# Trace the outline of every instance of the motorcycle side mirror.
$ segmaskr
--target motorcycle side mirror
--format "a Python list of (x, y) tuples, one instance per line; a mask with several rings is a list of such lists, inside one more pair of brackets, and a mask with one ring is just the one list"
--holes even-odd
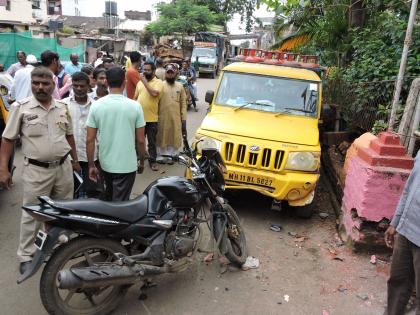
[(209, 90), (209, 91), (206, 92), (205, 98), (205, 102), (209, 103), (210, 104), (212, 103), (214, 96), (214, 91)]

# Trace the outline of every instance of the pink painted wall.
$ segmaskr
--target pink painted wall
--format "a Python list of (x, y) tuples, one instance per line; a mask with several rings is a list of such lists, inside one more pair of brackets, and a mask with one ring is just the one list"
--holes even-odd
[(369, 221), (379, 222), (384, 218), (391, 219), (394, 213), (406, 181), (409, 175), (410, 171), (401, 169), (371, 166), (362, 160), (358, 156), (354, 156), (348, 161), (349, 167), (346, 178), (343, 202), (343, 210), (349, 212), (353, 208), (357, 210), (358, 216)]
[(371, 133), (367, 132), (369, 133), (365, 133), (358, 138), (354, 140), (347, 152), (346, 155), (344, 166), (344, 170), (345, 174), (347, 174), (349, 166), (349, 162), (353, 156), (357, 155), (359, 148), (368, 148), (370, 144), (371, 141), (377, 139), (377, 137)]

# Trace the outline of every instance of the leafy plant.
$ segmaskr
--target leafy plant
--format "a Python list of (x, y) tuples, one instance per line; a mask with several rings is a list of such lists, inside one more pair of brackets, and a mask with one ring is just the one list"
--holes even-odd
[(182, 38), (187, 35), (191, 35), (196, 32), (201, 31), (207, 31), (211, 25), (216, 21), (216, 16), (207, 6), (194, 4), (191, 0), (179, 0), (169, 3), (160, 3), (157, 7), (160, 16), (158, 20), (149, 24), (146, 29), (158, 37), (166, 35), (180, 34)]
[[(389, 105), (384, 105), (380, 104), (378, 107), (377, 114), (377, 119), (374, 124), (372, 128), (372, 133), (376, 135), (383, 131), (385, 131), (388, 127), (388, 119), (390, 115), (391, 111), (391, 106)], [(400, 125), (398, 124), (400, 123), (404, 110), (400, 103), (397, 109), (396, 121), (396, 125)]]
[(241, 15), (241, 22), (246, 22), (246, 31), (249, 32), (251, 31), (254, 21), (253, 14), (254, 10), (259, 7), (260, 0), (193, 0), (195, 4), (207, 6), (211, 12), (216, 13), (216, 23), (222, 25), (226, 28), (227, 22), (232, 18), (235, 13)]

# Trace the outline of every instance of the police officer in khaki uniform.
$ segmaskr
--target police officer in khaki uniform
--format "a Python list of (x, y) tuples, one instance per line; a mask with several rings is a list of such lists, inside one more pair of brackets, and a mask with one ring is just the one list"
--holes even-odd
[[(72, 169), (80, 170), (77, 159), (73, 134), (71, 118), (68, 112), (67, 105), (52, 98), (52, 94), (55, 88), (52, 71), (44, 67), (38, 67), (31, 72), (31, 85), (33, 96), (27, 99), (13, 104), (6, 127), (2, 136), (2, 143), (0, 151), (0, 185), (9, 188), (11, 184), (11, 177), (7, 167), (16, 140), (20, 134), (22, 142), (22, 151), (24, 155), (24, 162), (22, 178), (23, 182), (23, 204), (38, 204), (37, 196), (44, 195), (59, 199), (70, 199), (73, 195), (73, 182)], [(26, 211), (22, 211), (20, 234), (20, 241), (17, 253), (20, 264), (20, 272), (24, 273), (29, 266), (35, 251), (34, 240), (37, 232), (40, 227), (40, 223), (34, 220)], [(70, 161), (69, 154), (74, 161)]]

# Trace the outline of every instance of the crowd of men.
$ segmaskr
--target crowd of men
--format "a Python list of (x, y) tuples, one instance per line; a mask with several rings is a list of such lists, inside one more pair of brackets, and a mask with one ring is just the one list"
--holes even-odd
[[(0, 74), (10, 79), (10, 92), (7, 97), (13, 102), (2, 138), (0, 153), (0, 185), (9, 188), (12, 182), (7, 165), (13, 153), (16, 140), (21, 141), (24, 158), (23, 173), (23, 204), (38, 203), (37, 196), (44, 195), (59, 199), (95, 197), (110, 201), (123, 201), (129, 199), (137, 173), (143, 173), (145, 160), (149, 161), (150, 168), (154, 171), (159, 170), (158, 163), (174, 164), (167, 156), (176, 154), (182, 145), (182, 134), (186, 132), (186, 119), (187, 105), (186, 90), (182, 84), (177, 82), (178, 68), (175, 64), (167, 64), (164, 68), (160, 59), (145, 62), (137, 51), (130, 54), (130, 66), (124, 69), (109, 62), (97, 62), (82, 65), (75, 54), (70, 55), (70, 63), (62, 65), (58, 54), (52, 51), (43, 51), (39, 62), (34, 55), (27, 55), (23, 52), (16, 53), (18, 61)], [(20, 272), (24, 273), (35, 252), (34, 239), (40, 224), (22, 210), (19, 247), (17, 253), (20, 264)], [(146, 138), (148, 149), (146, 153)]]

